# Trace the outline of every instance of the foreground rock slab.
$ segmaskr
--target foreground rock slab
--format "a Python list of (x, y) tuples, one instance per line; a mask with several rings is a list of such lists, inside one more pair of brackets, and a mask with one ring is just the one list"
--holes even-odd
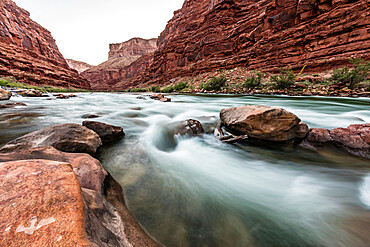
[(245, 106), (230, 108), (221, 110), (220, 117), (222, 125), (235, 136), (248, 136), (248, 138), (270, 141), (287, 141), (297, 139), (302, 139), (308, 134), (308, 126), (304, 123), (294, 114), (284, 109), (259, 105), (245, 105)]
[(93, 131), (97, 133), (101, 139), (103, 143), (107, 143), (113, 141), (121, 139), (125, 134), (122, 128), (123, 127), (116, 126), (94, 121), (83, 121), (82, 125)]
[(95, 154), (97, 150), (102, 144), (100, 137), (93, 131), (85, 127), (78, 124), (58, 124), (60, 125), (55, 125), (27, 134), (12, 141), (8, 143), (0, 149), (0, 153), (8, 152), (37, 147), (46, 146), (51, 146), (61, 151), (67, 152), (78, 153), (87, 153), (93, 155)]
[(347, 152), (353, 155), (370, 159), (370, 123), (365, 124), (359, 124), (351, 125), (346, 128), (337, 128), (332, 130), (324, 129), (319, 129), (315, 128), (311, 129), (306, 138), (300, 145), (301, 147), (306, 148), (312, 150), (316, 150), (327, 147), (335, 148), (341, 151)]
[(72, 166), (73, 170), (76, 174), (81, 186), (81, 187), (93, 190), (102, 193), (105, 179), (108, 174), (99, 161), (87, 154), (77, 153), (68, 153), (62, 152), (52, 147), (48, 146), (47, 147), (43, 147), (27, 149), (23, 150), (18, 150), (14, 152), (4, 153), (0, 153), (0, 162), (6, 162), (10, 161), (38, 159), (56, 161), (68, 163)]
[(0, 100), (9, 100), (12, 95), (12, 93), (7, 91), (0, 88)]
[(30, 160), (26, 161), (20, 161), (0, 163), (0, 181), (3, 183), (0, 187), (0, 209), (1, 213), (0, 222), (0, 241), (2, 246), (88, 246), (90, 243), (85, 232), (84, 221), (84, 204), (79, 183), (70, 165), (58, 162), (41, 160)]

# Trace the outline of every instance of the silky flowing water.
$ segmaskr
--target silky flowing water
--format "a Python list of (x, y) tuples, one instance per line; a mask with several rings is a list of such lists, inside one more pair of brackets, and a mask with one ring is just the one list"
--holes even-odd
[[(125, 138), (101, 149), (99, 155), (103, 165), (123, 186), (129, 208), (147, 232), (165, 246), (226, 246), (370, 246), (370, 161), (330, 150), (313, 152), (288, 145), (223, 144), (214, 138), (212, 131), (218, 120), (220, 109), (248, 104), (259, 104), (284, 108), (296, 114), (311, 127), (327, 128), (346, 127), (351, 124), (370, 122), (370, 99), (306, 97), (199, 95), (195, 96), (181, 95), (171, 95), (172, 103), (138, 99), (136, 94), (85, 93), (70, 99), (49, 101), (43, 98), (23, 98), (13, 97), (11, 101), (28, 103), (26, 108), (0, 110), (0, 146), (21, 135), (53, 124), (74, 122), (81, 123), (85, 114), (95, 114), (100, 116), (96, 121), (122, 126), (127, 134)], [(172, 124), (189, 118), (196, 119), (202, 122), (208, 134), (198, 137), (173, 137), (169, 132)]]

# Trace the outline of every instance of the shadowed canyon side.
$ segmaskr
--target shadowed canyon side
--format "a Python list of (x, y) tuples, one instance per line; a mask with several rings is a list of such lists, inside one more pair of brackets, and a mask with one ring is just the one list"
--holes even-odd
[[(241, 66), (251, 69), (260, 69), (264, 71), (274, 72), (285, 66), (299, 71), (306, 64), (306, 72), (312, 72), (328, 70), (343, 65), (348, 65), (348, 58), (355, 57), (370, 58), (370, 34), (369, 27), (370, 23), (369, 4), (367, 0), (350, 1), (346, 0), (290, 0), (286, 1), (274, 0), (247, 1), (243, 0), (204, 0), (198, 1), (186, 0), (182, 8), (176, 12), (158, 39), (158, 48), (153, 56), (147, 56), (146, 60), (121, 69), (113, 75), (98, 79), (112, 86), (117, 90), (124, 89), (142, 83), (167, 83), (170, 79), (181, 76), (191, 76), (210, 71)], [(101, 82), (93, 79), (91, 83), (96, 84)]]
[(55, 41), (51, 35), (51, 33), (30, 18), (30, 13), (19, 7), (13, 2), (9, 0), (0, 0), (0, 76), (13, 76), (19, 81), (34, 85), (48, 85), (60, 87), (77, 88), (89, 89), (90, 86), (86, 79), (79, 75), (78, 72), (70, 68), (63, 56), (59, 51)]
[[(114, 85), (119, 82), (121, 82), (125, 78), (134, 75), (138, 72), (144, 71), (146, 67), (142, 65), (140, 61), (142, 61), (146, 64), (150, 61), (152, 54), (151, 56), (147, 56), (155, 51), (157, 47), (157, 39), (150, 39), (134, 38), (122, 43), (110, 44), (109, 49), (108, 60), (101, 64), (86, 71), (81, 74), (91, 82), (92, 88), (96, 90), (115, 90)], [(139, 68), (137, 68), (137, 64), (139, 64)], [(145, 59), (142, 59), (143, 55)]]

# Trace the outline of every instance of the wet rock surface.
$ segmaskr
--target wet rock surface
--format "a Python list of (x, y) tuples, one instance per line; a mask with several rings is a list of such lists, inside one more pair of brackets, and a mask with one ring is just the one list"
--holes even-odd
[(122, 128), (123, 127), (116, 126), (94, 121), (85, 121), (81, 124), (84, 126), (91, 130), (92, 130), (98, 134), (104, 144), (112, 141), (118, 140), (125, 136), (125, 134)]
[(315, 128), (311, 129), (306, 138), (300, 145), (301, 147), (313, 150), (317, 150), (322, 148), (329, 147), (333, 148), (350, 153), (350, 154), (370, 159), (370, 124), (369, 123), (365, 124), (359, 124), (351, 125), (346, 128), (337, 128), (332, 130), (324, 129), (319, 129)]
[(7, 103), (5, 104), (0, 104), (0, 109), (8, 108), (12, 108), (20, 106), (27, 106), (27, 104), (23, 103)]
[(183, 121), (176, 124), (175, 127), (174, 131), (174, 135), (178, 135), (177, 134), (182, 136), (184, 135), (188, 135), (192, 136), (204, 134), (204, 130), (202, 124), (197, 120), (192, 119), (188, 119), (188, 120)]
[[(281, 108), (277, 108), (258, 105), (245, 105), (245, 106), (230, 108), (221, 110), (220, 114), (221, 124), (223, 126), (234, 136), (242, 136), (255, 139), (270, 141), (287, 141), (297, 139), (303, 139), (308, 132), (308, 126), (304, 123), (294, 114)], [(217, 131), (221, 131), (219, 127)]]
[(18, 94), (24, 97), (43, 97), (43, 94), (40, 92), (36, 90), (27, 90), (19, 92), (18, 93)]
[(0, 236), (1, 245), (6, 246), (86, 246), (90, 244), (85, 231), (84, 201), (83, 200), (79, 183), (70, 165), (66, 163), (42, 160), (25, 160), (19, 161), (0, 163), (0, 179), (3, 183), (0, 187), (0, 209), (1, 213), (0, 220), (0, 227), (1, 231)]
[(27, 134), (12, 141), (8, 143), (0, 149), (0, 153), (8, 152), (25, 149), (44, 146), (51, 146), (61, 151), (67, 152), (78, 153), (87, 153), (93, 155), (95, 154), (97, 150), (102, 144), (100, 137), (93, 131), (83, 126), (76, 124), (58, 124), (60, 125), (55, 125)]
[(11, 98), (12, 94), (12, 93), (7, 91), (0, 88), (0, 100), (9, 100)]
[(87, 154), (81, 153), (70, 153), (62, 152), (52, 147), (44, 147), (34, 148), (22, 150), (18, 150), (14, 152), (4, 153), (0, 153), (0, 162), (7, 162), (9, 161), (38, 159), (56, 161), (68, 163), (71, 165), (80, 183), (81, 187), (93, 190), (102, 193), (105, 179), (107, 175), (107, 171), (103, 167), (100, 162), (96, 159)]

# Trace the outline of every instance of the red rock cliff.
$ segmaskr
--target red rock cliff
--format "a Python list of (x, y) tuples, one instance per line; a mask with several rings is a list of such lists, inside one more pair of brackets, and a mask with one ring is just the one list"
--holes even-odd
[(79, 72), (80, 73), (81, 73), (87, 70), (95, 66), (93, 66), (89, 64), (84, 62), (78, 61), (71, 59), (66, 59), (66, 61), (70, 68), (71, 68)]
[(67, 65), (66, 61), (60, 52), (50, 32), (32, 20), (29, 13), (25, 10), (19, 7), (13, 2), (9, 0), (0, 0), (0, 76), (13, 76), (19, 81), (34, 85), (49, 85), (63, 87), (71, 87), (88, 89), (90, 87), (89, 83), (74, 70)]
[(121, 70), (114, 83), (117, 89), (122, 89), (140, 82), (166, 83), (172, 78), (179, 76), (189, 76), (209, 71), (240, 66), (267, 71), (275, 71), (283, 67), (290, 67), (297, 70), (307, 64), (306, 71), (323, 71), (348, 63), (348, 57), (362, 57), (370, 60), (370, 4), (368, 0), (220, 0), (186, 0), (182, 8), (176, 12), (158, 39), (158, 48), (154, 55), (146, 61), (146, 66), (139, 66), (135, 63), (128, 67)]
[[(125, 42), (116, 44), (110, 44), (109, 59), (105, 62), (82, 73), (82, 75), (90, 81), (93, 89), (100, 90), (115, 90), (114, 86), (119, 82), (125, 81), (125, 78), (133, 73), (139, 72), (143, 71), (143, 67), (138, 68), (136, 67), (142, 60), (146, 65), (151, 59), (145, 61), (139, 58), (145, 55), (154, 52), (157, 47), (157, 39), (150, 39), (134, 38)], [(128, 68), (132, 64), (134, 65)], [(138, 58), (140, 61), (137, 62)]]

